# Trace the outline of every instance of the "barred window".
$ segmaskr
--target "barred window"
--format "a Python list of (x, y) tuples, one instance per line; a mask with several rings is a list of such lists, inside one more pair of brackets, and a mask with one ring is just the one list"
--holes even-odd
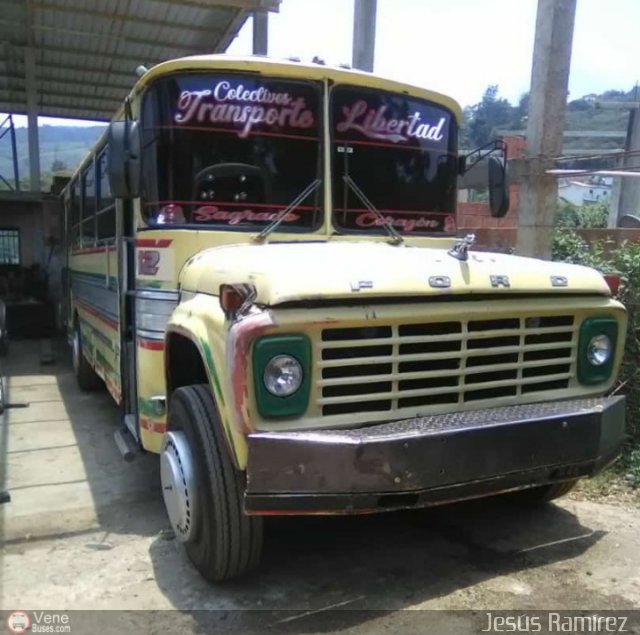
[(20, 233), (18, 229), (12, 228), (4, 228), (0, 230), (0, 265), (20, 265)]

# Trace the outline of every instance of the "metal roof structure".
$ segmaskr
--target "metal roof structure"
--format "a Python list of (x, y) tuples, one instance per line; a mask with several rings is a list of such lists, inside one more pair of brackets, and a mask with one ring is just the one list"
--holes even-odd
[(136, 81), (136, 68), (140, 65), (150, 66), (168, 59), (200, 53), (224, 51), (252, 12), (278, 11), (280, 0), (0, 0), (0, 112), (26, 113), (28, 101), (37, 102), (37, 115), (98, 120), (109, 120)]

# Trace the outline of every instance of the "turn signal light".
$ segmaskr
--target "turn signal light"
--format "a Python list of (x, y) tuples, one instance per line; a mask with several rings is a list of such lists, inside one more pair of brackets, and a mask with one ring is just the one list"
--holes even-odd
[(620, 287), (621, 281), (621, 276), (617, 274), (602, 274), (611, 291), (612, 295), (617, 295)]
[(238, 311), (242, 306), (246, 297), (236, 288), (232, 285), (224, 284), (220, 286), (220, 305), (226, 314), (232, 314)]

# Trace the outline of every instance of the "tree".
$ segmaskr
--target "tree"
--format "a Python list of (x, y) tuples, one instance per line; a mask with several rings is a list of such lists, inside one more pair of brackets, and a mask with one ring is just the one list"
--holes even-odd
[(474, 147), (484, 145), (496, 137), (496, 131), (501, 128), (513, 128), (514, 109), (506, 98), (498, 98), (498, 85), (489, 85), (483, 95), (481, 102), (465, 109), (466, 131), (466, 140)]
[(68, 171), (68, 166), (64, 161), (59, 159), (55, 159), (52, 163), (51, 168), (51, 172), (55, 172)]
[(528, 115), (529, 101), (529, 91), (521, 95), (517, 106), (513, 107), (512, 114), (511, 129), (516, 130), (526, 128), (526, 124)]

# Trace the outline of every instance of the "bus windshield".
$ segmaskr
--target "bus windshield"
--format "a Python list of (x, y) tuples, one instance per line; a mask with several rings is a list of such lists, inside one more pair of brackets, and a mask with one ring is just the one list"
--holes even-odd
[[(334, 226), (340, 231), (383, 233), (385, 223), (404, 235), (455, 233), (456, 178), (457, 174), (455, 117), (447, 110), (427, 101), (392, 92), (344, 85), (338, 85), (331, 92), (331, 127), (332, 141)], [(350, 183), (354, 184), (381, 214), (375, 214), (357, 195)]]
[(279, 80), (244, 74), (170, 76), (156, 82), (145, 95), (142, 118), (144, 184), (143, 199), (144, 221), (150, 225), (212, 226), (219, 228), (254, 231), (267, 227), (302, 193), (310, 189), (309, 194), (287, 213), (281, 224), (283, 231), (310, 231), (320, 224), (322, 216), (322, 187), (309, 188), (310, 184), (321, 177), (321, 86), (311, 82)]

